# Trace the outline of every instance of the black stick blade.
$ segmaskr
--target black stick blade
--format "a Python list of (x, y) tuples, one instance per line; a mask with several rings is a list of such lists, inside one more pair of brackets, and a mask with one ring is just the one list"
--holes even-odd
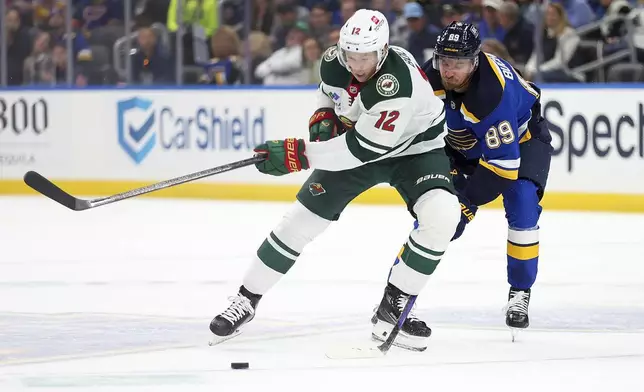
[(90, 207), (84, 205), (85, 203), (69, 194), (61, 189), (53, 183), (35, 171), (28, 171), (24, 177), (24, 181), (28, 186), (47, 197), (68, 208), (76, 211), (83, 210)]

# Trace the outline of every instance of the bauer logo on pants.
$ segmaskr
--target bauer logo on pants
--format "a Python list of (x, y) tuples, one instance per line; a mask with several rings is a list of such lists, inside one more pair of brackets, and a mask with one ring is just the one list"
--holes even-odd
[(127, 154), (138, 164), (146, 157), (155, 145), (156, 141), (154, 130), (152, 130), (155, 120), (154, 111), (150, 111), (153, 101), (137, 97), (134, 97), (126, 100), (117, 102), (118, 139), (120, 145)]
[(444, 175), (440, 174), (431, 174), (423, 176), (417, 179), (416, 184), (417, 185), (421, 183), (422, 182), (429, 180), (443, 180), (449, 182), (447, 183), (451, 182), (449, 178)]

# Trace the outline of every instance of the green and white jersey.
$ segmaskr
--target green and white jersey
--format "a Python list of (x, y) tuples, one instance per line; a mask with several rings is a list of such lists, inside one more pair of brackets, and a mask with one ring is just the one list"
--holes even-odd
[(346, 133), (328, 141), (307, 143), (307, 157), (312, 168), (335, 171), (350, 169), (371, 162), (399, 156), (418, 154), (444, 147), (444, 106), (442, 101), (436, 97), (430, 84), (411, 54), (401, 47), (391, 46), (387, 58), (379, 71), (367, 82), (359, 84), (339, 61), (336, 47), (332, 46), (324, 52), (321, 68), (321, 82), (318, 89), (319, 99), (319, 107), (331, 107), (349, 130)]

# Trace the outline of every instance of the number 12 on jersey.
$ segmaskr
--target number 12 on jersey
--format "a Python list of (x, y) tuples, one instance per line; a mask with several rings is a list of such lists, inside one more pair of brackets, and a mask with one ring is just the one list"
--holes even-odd
[(394, 110), (392, 111), (384, 111), (380, 112), (380, 117), (376, 123), (375, 122), (375, 127), (382, 130), (392, 132), (395, 130), (395, 125), (394, 123), (398, 118), (400, 114), (399, 111)]

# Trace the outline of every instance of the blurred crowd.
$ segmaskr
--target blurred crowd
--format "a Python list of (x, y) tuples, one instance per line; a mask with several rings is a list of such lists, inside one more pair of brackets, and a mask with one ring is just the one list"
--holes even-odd
[(404, 0), (36, 0), (0, 0), (5, 2), (5, 15), (3, 20), (6, 46), (6, 63), (1, 63), (8, 85), (151, 85), (206, 84), (223, 85), (246, 84), (284, 85), (316, 84), (319, 80), (320, 58), (325, 49), (337, 42), (341, 25), (359, 8), (376, 9), (384, 13), (390, 22), (391, 44), (407, 48), (421, 64), (430, 58), (439, 31), (454, 20), (478, 24), (483, 41), (483, 49), (508, 60), (527, 78), (547, 82), (578, 82), (644, 81), (644, 1), (614, 0), (515, 0), (432, 1), (408, 2)]

